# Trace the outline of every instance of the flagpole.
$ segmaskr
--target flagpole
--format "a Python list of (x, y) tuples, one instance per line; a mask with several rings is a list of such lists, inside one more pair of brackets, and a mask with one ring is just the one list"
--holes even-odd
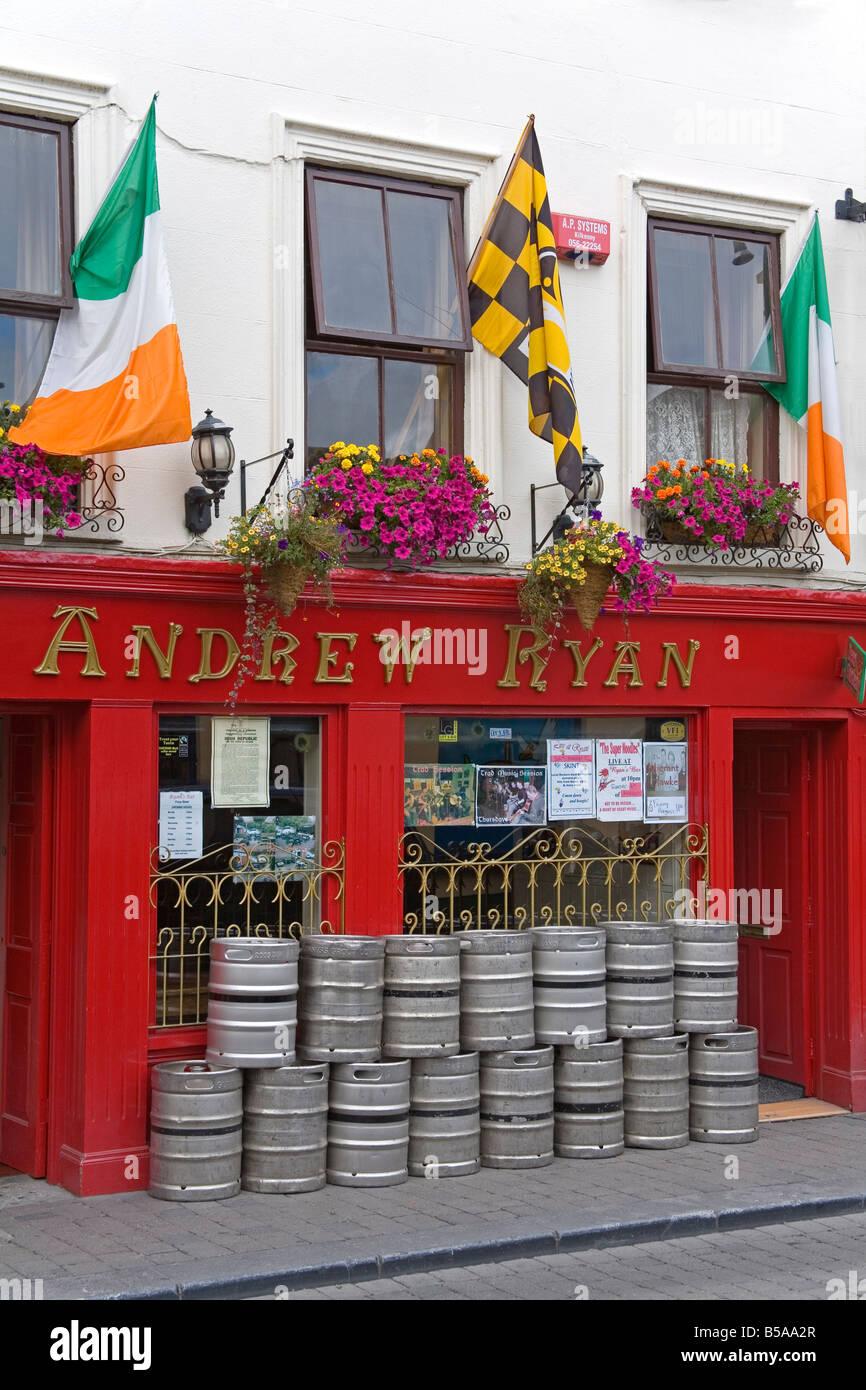
[(499, 190), (492, 209), (487, 219), (473, 251), (467, 270), (467, 282), (471, 281), (479, 255), (495, 216), (501, 204), (503, 193), (521, 155), (528, 132), (534, 125), (535, 118), (534, 113), (529, 116)]

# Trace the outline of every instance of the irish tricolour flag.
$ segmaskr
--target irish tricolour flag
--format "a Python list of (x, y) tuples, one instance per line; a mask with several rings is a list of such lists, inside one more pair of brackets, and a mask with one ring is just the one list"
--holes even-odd
[(175, 317), (161, 223), (155, 148), (156, 120), (154, 99), (137, 139), (69, 264), (76, 298), (73, 308), (62, 311), (39, 391), (22, 426), (8, 432), (15, 443), (36, 443), (48, 452), (81, 455), (189, 440), (191, 427), (188, 392)]
[(765, 387), (807, 432), (807, 514), (824, 527), (832, 543), (850, 560), (847, 496), (837, 376), (821, 236), (816, 215), (798, 258), (781, 293), (781, 318), (787, 377), (786, 383), (764, 383)]

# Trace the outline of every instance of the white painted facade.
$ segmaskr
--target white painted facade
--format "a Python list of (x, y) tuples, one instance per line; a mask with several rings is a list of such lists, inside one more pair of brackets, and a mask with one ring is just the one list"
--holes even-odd
[[(784, 276), (817, 207), (821, 218), (839, 372), (849, 491), (864, 503), (849, 568), (826, 542), (822, 584), (860, 585), (866, 576), (866, 415), (861, 383), (866, 362), (866, 226), (834, 219), (834, 208), (847, 186), (866, 199), (865, 13), (862, 0), (584, 0), (544, 12), (516, 0), (379, 0), (375, 6), (340, 0), (250, 0), (242, 5), (226, 0), (94, 0), (72, 9), (66, 0), (5, 0), (0, 13), (0, 108), (75, 120), (76, 233), (81, 234), (157, 89), (161, 199), (177, 315), (195, 421), (209, 408), (233, 425), (237, 455), (252, 458), (278, 448), (287, 435), (303, 441), (303, 161), (420, 176), (463, 186), (467, 253), (476, 241), (529, 112), (533, 111), (553, 209), (611, 221), (612, 252), (605, 266), (560, 265), (583, 439), (605, 466), (605, 517), (637, 526), (628, 494), (645, 470), (646, 217), (653, 212), (779, 231)], [(528, 432), (526, 391), (477, 344), (467, 368), (465, 441), (513, 516), (507, 535), (515, 564), (529, 555), (529, 484), (553, 481), (553, 451)], [(183, 494), (195, 481), (188, 446), (178, 445), (123, 455), (124, 549), (177, 551), (192, 543), (183, 521)], [(782, 416), (781, 477), (805, 482), (805, 437)], [(238, 503), (237, 479), (205, 544), (216, 538)], [(540, 518), (546, 524), (565, 495), (555, 488), (544, 495)], [(252, 495), (269, 478), (265, 463), (249, 478)], [(765, 579), (767, 583), (804, 583), (801, 575)]]

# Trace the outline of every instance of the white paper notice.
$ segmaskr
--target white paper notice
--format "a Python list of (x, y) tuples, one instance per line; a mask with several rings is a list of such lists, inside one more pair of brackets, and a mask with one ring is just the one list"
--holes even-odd
[(189, 790), (161, 791), (159, 795), (159, 837), (160, 857), (163, 861), (200, 858), (203, 852), (203, 795), (201, 791)]
[(643, 778), (642, 741), (637, 739), (620, 739), (616, 740), (596, 739), (596, 816), (599, 821), (641, 821), (643, 816)]
[(687, 743), (650, 743), (643, 744), (644, 752), (644, 776), (646, 792), (646, 812), (645, 819), (648, 823), (673, 822), (686, 822), (688, 818), (687, 757)]
[(549, 820), (587, 819), (595, 817), (594, 740), (547, 740)]
[(218, 716), (212, 719), (211, 800), (212, 807), (268, 807), (269, 803), (270, 718), (235, 718)]

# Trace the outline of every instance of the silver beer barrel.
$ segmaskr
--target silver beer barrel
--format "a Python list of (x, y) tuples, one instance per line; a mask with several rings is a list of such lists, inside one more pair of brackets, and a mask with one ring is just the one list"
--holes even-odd
[(542, 1167), (554, 1162), (554, 1117), (553, 1048), (549, 1046), (523, 1051), (506, 1051), (482, 1054), (480, 1065), (481, 1123), (481, 1162), (484, 1167), (514, 1169)]
[(385, 937), (382, 1048), (383, 1058), (444, 1057), (458, 1053), (460, 1048), (460, 968), (458, 939), (452, 936), (394, 935)]
[(689, 1142), (689, 1103), (688, 1034), (678, 1034), (665, 1037), (625, 1039), (623, 1062), (624, 1084), (623, 1096), (625, 1145), (631, 1147), (666, 1149), (683, 1146)]
[(754, 1142), (759, 1138), (758, 1126), (759, 1112), (758, 1043), (757, 1029), (750, 1027), (740, 1027), (724, 1033), (691, 1034), (689, 1056), (690, 1138), (699, 1142), (732, 1144)]
[(240, 1191), (243, 1107), (242, 1102), (242, 1073), (236, 1068), (212, 1066), (199, 1060), (160, 1063), (153, 1068), (152, 1079), (149, 1193), (156, 1198), (177, 1201), (215, 1200), (233, 1197)]
[(350, 1062), (374, 1061), (379, 1057), (381, 1047), (385, 943), (383, 937), (352, 935), (307, 935), (301, 939), (298, 1059), (304, 1063), (317, 1061)]
[(461, 1003), (460, 1041), (463, 1052), (484, 1052), (531, 1048), (535, 1042), (532, 967), (532, 940), (530, 932), (483, 929), (457, 932), (460, 953)]
[(409, 1121), (409, 1151), (408, 1166), (410, 1175), (433, 1178), (469, 1175), (480, 1169), (480, 1120), (479, 1053), (470, 1053), (445, 1057), (417, 1058), (412, 1063)]
[(298, 987), (298, 944), (295, 940), (252, 937), (213, 938), (210, 945), (206, 1058), (211, 1065), (253, 1068), (287, 1065), (294, 1061)]
[(738, 1001), (737, 981), (738, 967), (738, 927), (736, 923), (711, 920), (674, 920), (674, 1026), (677, 1031), (690, 1033), (727, 1032), (736, 1028)]
[(341, 1063), (332, 1065), (329, 1093), (327, 1180), (329, 1184), (359, 1187), (378, 1187), (395, 1185), (408, 1180), (408, 1155), (411, 1061), (406, 1060), (372, 1063)]
[(555, 1155), (568, 1158), (605, 1158), (620, 1155), (624, 1148), (623, 1075), (623, 1040), (614, 1040), (558, 1049), (554, 1066)]
[(329, 1070), (328, 1063), (247, 1070), (245, 1075), (242, 1183), (243, 1190), (264, 1193), (287, 1193), (312, 1191), (325, 1186)]
[(578, 1045), (605, 1041), (606, 1035), (605, 934), (602, 929), (589, 930), (568, 926), (532, 927), (533, 952), (535, 1038), (538, 1044)]
[(642, 1038), (669, 1035), (673, 1030), (673, 925), (668, 923), (614, 922), (603, 923), (606, 932), (607, 1008), (607, 1031), (609, 1037)]

